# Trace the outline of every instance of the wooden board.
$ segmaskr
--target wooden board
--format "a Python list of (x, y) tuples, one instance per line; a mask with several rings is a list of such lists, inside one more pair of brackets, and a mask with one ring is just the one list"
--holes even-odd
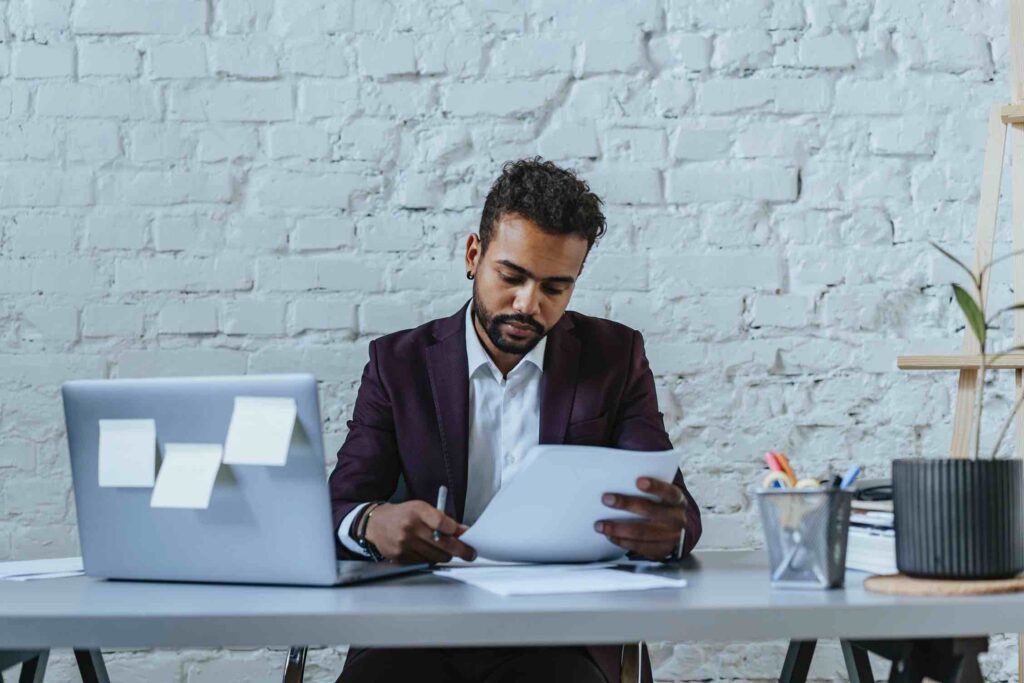
[[(904, 370), (929, 370), (976, 369), (980, 368), (981, 355), (954, 354), (946, 355), (897, 356), (897, 368)], [(1013, 352), (994, 359), (990, 358), (986, 366), (990, 369), (1019, 369), (1024, 368), (1024, 353)]]
[(871, 592), (893, 595), (916, 596), (960, 596), (1024, 592), (1024, 576), (1000, 580), (952, 580), (915, 578), (900, 574), (874, 576), (867, 578), (864, 583), (865, 589)]

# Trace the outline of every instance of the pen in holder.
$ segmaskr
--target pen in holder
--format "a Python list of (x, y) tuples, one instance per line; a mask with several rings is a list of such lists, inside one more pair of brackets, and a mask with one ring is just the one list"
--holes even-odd
[(834, 588), (843, 586), (850, 508), (853, 491), (835, 488), (803, 489), (762, 489), (756, 492), (771, 565), (771, 581), (773, 586), (785, 588)]

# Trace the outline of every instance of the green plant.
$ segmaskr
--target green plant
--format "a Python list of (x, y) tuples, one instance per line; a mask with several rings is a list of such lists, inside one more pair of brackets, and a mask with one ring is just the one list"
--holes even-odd
[[(986, 373), (993, 361), (1012, 352), (1024, 350), (1024, 345), (1015, 345), (1010, 348), (994, 354), (988, 354), (988, 331), (993, 329), (993, 322), (1009, 311), (1024, 309), (1024, 302), (1018, 302), (1002, 308), (989, 317), (986, 316), (986, 278), (995, 264), (1018, 255), (1024, 254), (1024, 250), (1018, 250), (991, 260), (976, 273), (963, 262), (932, 241), (930, 245), (967, 273), (973, 283), (977, 298), (957, 283), (952, 284), (955, 299), (964, 316), (968, 328), (978, 343), (980, 354), (975, 408), (973, 412), (973, 458), (980, 459), (980, 442), (984, 389)], [(1024, 404), (1024, 391), (1020, 391), (1011, 411), (1001, 426), (989, 458), (994, 459), (1003, 440), (1015, 416)]]

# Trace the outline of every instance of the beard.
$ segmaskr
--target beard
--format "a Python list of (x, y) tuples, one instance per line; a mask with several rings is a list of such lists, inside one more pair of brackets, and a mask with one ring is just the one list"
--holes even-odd
[[(476, 281), (473, 290), (473, 313), (493, 345), (499, 350), (505, 353), (522, 356), (532, 350), (546, 334), (547, 330), (539, 323), (529, 316), (522, 314), (493, 314), (482, 303), (478, 294)], [(536, 334), (532, 337), (523, 340), (513, 339), (502, 332), (501, 325), (509, 322), (530, 327)]]

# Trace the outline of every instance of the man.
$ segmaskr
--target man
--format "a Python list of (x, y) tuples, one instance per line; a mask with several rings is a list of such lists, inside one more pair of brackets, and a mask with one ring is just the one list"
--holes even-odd
[[(373, 557), (405, 562), (443, 562), (455, 557), (472, 561), (476, 552), (457, 538), (477, 518), (497, 491), (515, 475), (526, 451), (535, 444), (569, 443), (652, 451), (670, 449), (640, 333), (614, 322), (565, 311), (589, 250), (606, 229), (600, 199), (571, 172), (537, 159), (508, 162), (486, 198), (478, 233), (468, 236), (465, 254), (465, 274), (473, 283), (471, 301), (453, 316), (373, 340), (345, 442), (330, 480), (334, 518), (342, 557)], [(370, 681), (569, 681), (618, 683), (620, 647), (351, 649), (338, 683)], [(602, 497), (607, 506), (638, 513), (639, 520), (598, 522), (595, 531), (637, 556), (652, 560), (674, 560), (690, 552), (702, 532), (698, 510), (678, 471), (673, 482), (640, 478), (636, 487), (658, 500), (618, 492)], [(443, 512), (433, 507), (440, 486), (451, 492)], [(406, 502), (389, 502), (402, 478), (406, 489)]]

